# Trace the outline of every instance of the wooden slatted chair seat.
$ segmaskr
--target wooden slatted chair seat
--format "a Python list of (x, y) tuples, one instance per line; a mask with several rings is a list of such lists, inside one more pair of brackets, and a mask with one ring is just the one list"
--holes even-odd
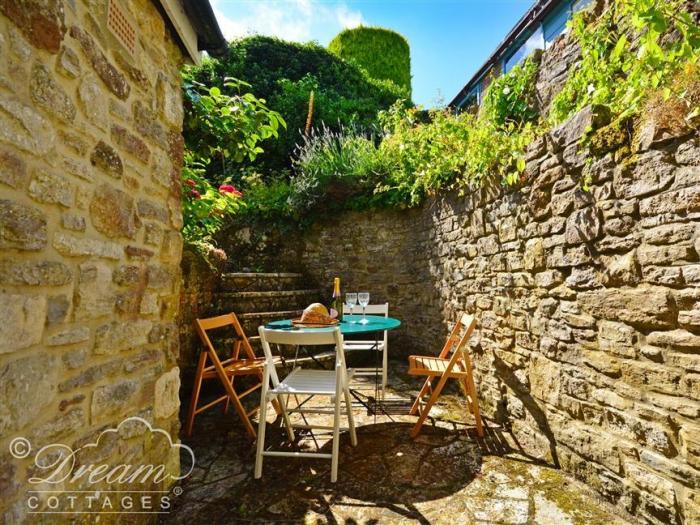
[[(418, 414), (419, 418), (411, 431), (411, 437), (417, 437), (433, 405), (441, 393), (447, 379), (456, 379), (463, 385), (467, 398), (467, 407), (475, 418), (477, 434), (482, 438), (484, 434), (483, 426), (478, 403), (478, 396), (474, 380), (471, 360), (466, 348), (468, 341), (476, 326), (475, 318), (464, 313), (455, 326), (438, 356), (409, 356), (408, 374), (427, 377), (409, 413)], [(434, 388), (432, 381), (438, 377), (438, 383)], [(427, 402), (422, 401), (425, 395), (429, 395)]]

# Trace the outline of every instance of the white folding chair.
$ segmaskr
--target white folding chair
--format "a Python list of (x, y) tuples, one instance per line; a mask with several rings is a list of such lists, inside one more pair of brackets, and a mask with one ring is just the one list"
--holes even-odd
[[(388, 332), (384, 330), (382, 338), (374, 340), (344, 340), (344, 349), (347, 351), (360, 350), (372, 350), (382, 353), (381, 383), (381, 391), (382, 399), (384, 399), (387, 384), (388, 368)], [(367, 305), (365, 309), (365, 313), (371, 315), (382, 315), (388, 318), (389, 308), (389, 303), (380, 304)], [(379, 369), (371, 367), (366, 368), (353, 368), (353, 377), (364, 376), (376, 376)], [(350, 309), (345, 303), (342, 308), (344, 314), (362, 313), (362, 309), (359, 305)]]
[[(341, 399), (345, 401), (352, 446), (356, 446), (357, 442), (348, 383), (350, 383), (343, 350), (343, 338), (338, 328), (308, 332), (267, 329), (261, 325), (259, 333), (266, 360), (264, 369), (259, 416), (257, 448), (254, 477), (258, 480), (262, 475), (263, 457), (268, 456), (311, 457), (331, 459), (331, 483), (337, 480), (341, 407)], [(266, 411), (268, 402), (275, 398), (279, 404), (289, 439), (294, 442), (294, 428), (333, 430), (332, 454), (316, 452), (288, 452), (265, 450)], [(334, 345), (336, 354), (334, 370), (322, 370), (295, 368), (281, 382), (278, 376), (270, 344), (293, 345)], [(293, 425), (289, 417), (291, 413), (329, 413), (329, 409), (304, 408), (305, 403), (313, 396), (328, 396), (332, 398), (334, 419), (332, 427), (316, 425)], [(289, 396), (296, 396), (298, 404), (296, 408), (289, 410), (286, 402)], [(298, 396), (306, 397), (300, 403)], [(287, 396), (286, 401), (281, 398)]]

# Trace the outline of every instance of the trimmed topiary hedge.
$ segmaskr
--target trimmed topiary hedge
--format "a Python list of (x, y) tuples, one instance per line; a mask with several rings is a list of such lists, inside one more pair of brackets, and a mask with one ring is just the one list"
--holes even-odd
[(358, 27), (353, 29), (347, 29), (338, 34), (329, 44), (329, 50), (346, 60), (354, 63), (365, 69), (371, 77), (378, 79), (389, 80), (411, 93), (410, 50), (407, 40), (400, 34), (387, 29), (376, 27)]

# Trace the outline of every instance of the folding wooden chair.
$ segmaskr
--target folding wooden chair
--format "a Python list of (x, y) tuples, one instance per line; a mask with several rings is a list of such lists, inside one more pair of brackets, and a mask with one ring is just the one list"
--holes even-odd
[[(234, 313), (223, 315), (206, 319), (196, 319), (195, 323), (198, 334), (204, 346), (204, 350), (200, 353), (185, 431), (187, 437), (191, 436), (196, 415), (220, 403), (225, 402), (224, 413), (228, 413), (229, 403), (233, 403), (234, 407), (251, 438), (256, 439), (256, 432), (249, 418), (253, 414), (259, 410), (257, 406), (247, 413), (240, 400), (261, 387), (265, 359), (256, 357), (244, 332), (239, 321)], [(231, 357), (223, 361), (219, 357), (206, 331), (228, 326), (233, 327), (234, 339)], [(226, 394), (200, 407), (198, 406), (199, 398), (203, 381), (208, 379), (218, 379), (224, 388)], [(255, 376), (259, 379), (255, 384), (239, 394), (234, 389), (234, 379), (239, 376)], [(239, 357), (242, 348), (246, 357)]]
[[(452, 331), (438, 357), (426, 356), (409, 356), (409, 374), (413, 375), (428, 376), (409, 413), (420, 415), (410, 434), (414, 438), (418, 435), (425, 420), (431, 408), (439, 396), (447, 380), (451, 378), (463, 382), (467, 399), (467, 405), (475, 419), (478, 437), (483, 437), (484, 433), (478, 403), (477, 391), (474, 381), (472, 364), (466, 347), (468, 341), (476, 326), (476, 320), (471, 315), (463, 314)], [(432, 382), (435, 377), (440, 377), (437, 386), (433, 388)], [(422, 406), (424, 396), (430, 392), (430, 396), (426, 404)], [(454, 348), (452, 356), (448, 358), (448, 353)]]
[[(258, 424), (259, 426), (254, 476), (257, 480), (262, 476), (263, 458), (268, 456), (307, 457), (331, 459), (331, 482), (335, 482), (337, 478), (339, 455), (339, 443), (341, 404), (344, 399), (352, 447), (357, 445), (357, 440), (352, 411), (351, 399), (348, 384), (351, 377), (346, 367), (343, 349), (343, 338), (338, 328), (318, 331), (296, 331), (267, 329), (261, 326), (259, 330), (262, 345), (266, 358)], [(332, 430), (332, 453), (279, 451), (265, 450), (265, 437), (267, 402), (275, 399), (283, 417), (289, 440), (294, 441), (294, 428)], [(280, 382), (270, 347), (270, 343), (286, 345), (335, 345), (336, 358), (334, 370), (301, 369), (296, 367)], [(303, 415), (313, 413), (333, 414), (333, 426), (310, 425)], [(314, 396), (325, 396), (331, 399), (332, 408), (304, 408), (307, 401)], [(301, 413), (305, 424), (293, 425), (289, 417), (292, 413)], [(287, 402), (292, 395), (297, 399), (297, 406), (291, 410), (287, 409)], [(305, 397), (300, 403), (298, 396)]]
[[(384, 399), (387, 385), (388, 369), (388, 332), (384, 331), (381, 339), (375, 340), (344, 340), (344, 347), (345, 351), (363, 350), (381, 352), (382, 354), (381, 377), (381, 383), (382, 399)], [(365, 309), (366, 314), (388, 317), (389, 309), (389, 303), (367, 305)], [(378, 368), (372, 367), (367, 367), (361, 368), (355, 367), (353, 377), (367, 376), (374, 377), (378, 375)], [(361, 307), (349, 307), (344, 303), (343, 308), (343, 314), (354, 314), (356, 308), (361, 310)]]

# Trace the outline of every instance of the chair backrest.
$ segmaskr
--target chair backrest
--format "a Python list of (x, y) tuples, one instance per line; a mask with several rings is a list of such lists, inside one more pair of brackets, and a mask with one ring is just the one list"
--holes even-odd
[(259, 331), (260, 339), (272, 380), (275, 387), (279, 382), (271, 349), (269, 344), (277, 344), (303, 346), (334, 345), (336, 354), (336, 368), (341, 368), (343, 375), (346, 371), (346, 366), (343, 348), (343, 337), (338, 327), (309, 330), (304, 331), (291, 329), (282, 330), (278, 329), (270, 329), (260, 326)]
[(242, 347), (248, 359), (255, 359), (256, 357), (249, 342), (235, 313), (231, 312), (226, 314), (210, 318), (199, 319), (195, 319), (195, 325), (199, 336), (206, 349), (214, 360), (218, 360), (216, 352), (207, 332), (207, 331), (222, 328), (229, 326), (231, 327), (235, 335), (233, 358), (238, 359), (240, 348)]
[[(370, 304), (366, 306), (365, 311), (366, 314), (375, 315), (383, 315), (388, 318), (389, 308), (389, 302), (381, 304)], [(347, 304), (343, 304), (343, 313), (345, 314), (362, 313), (362, 307), (358, 305), (349, 308)]]
[(446, 358), (449, 353), (454, 350), (454, 355), (463, 352), (468, 360), (468, 356), (464, 352), (464, 348), (472, 334), (476, 326), (476, 319), (471, 315), (464, 313), (460, 318), (452, 330), (444, 346), (439, 355), (440, 358)]

